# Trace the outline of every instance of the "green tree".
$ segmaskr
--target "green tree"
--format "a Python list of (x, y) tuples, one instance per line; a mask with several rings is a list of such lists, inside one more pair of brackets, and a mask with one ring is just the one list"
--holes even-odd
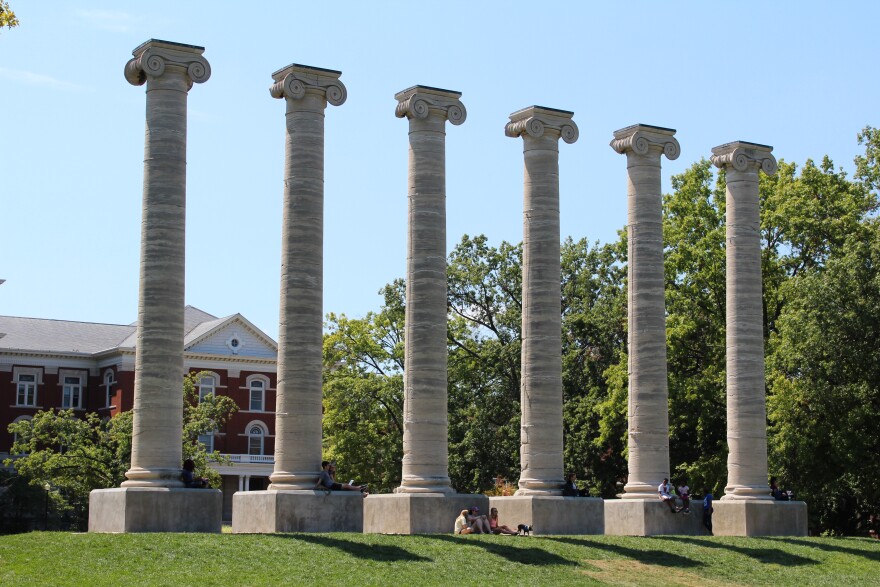
[(363, 319), (350, 319), (343, 315), (328, 314), (323, 346), (324, 373), (323, 424), (325, 459), (336, 461), (340, 471), (362, 483), (368, 483), (373, 491), (389, 492), (400, 484), (402, 463), (403, 409), (403, 337), (405, 289), (402, 279), (383, 287), (384, 305), (378, 313), (369, 313)]
[[(10, 453), (17, 455), (6, 460), (4, 464), (14, 466), (16, 474), (32, 485), (47, 488), (57, 509), (68, 514), (73, 528), (85, 529), (87, 525), (89, 493), (95, 489), (118, 487), (125, 479), (125, 473), (130, 467), (133, 412), (125, 412), (109, 419), (103, 419), (93, 412), (79, 418), (72, 410), (50, 410), (37, 412), (31, 420), (22, 420), (9, 425), (9, 431), (17, 436)], [(236, 408), (234, 401), (226, 396), (214, 397), (210, 394), (199, 403), (196, 384), (201, 374), (197, 373), (184, 377), (184, 421), (183, 450), (184, 458), (192, 458), (196, 463), (197, 474), (210, 478), (214, 487), (219, 485), (220, 475), (208, 466), (208, 460), (218, 460), (219, 454), (209, 455), (197, 437), (224, 426)]]
[(0, 0), (0, 29), (5, 28), (11, 29), (19, 25), (19, 22), (15, 14), (9, 6), (8, 2), (4, 0)]

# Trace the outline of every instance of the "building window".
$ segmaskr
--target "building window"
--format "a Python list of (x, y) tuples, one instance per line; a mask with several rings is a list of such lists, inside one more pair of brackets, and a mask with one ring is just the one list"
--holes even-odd
[(199, 435), (198, 442), (202, 444), (207, 452), (210, 453), (214, 452), (214, 433), (210, 431), (210, 433)]
[(115, 376), (113, 370), (108, 370), (104, 376), (104, 383), (106, 394), (106, 400), (105, 407), (111, 407), (113, 402), (113, 386), (115, 382)]
[(248, 430), (248, 455), (264, 455), (264, 448), (265, 430), (258, 424), (252, 424)]
[(208, 394), (215, 396), (216, 384), (216, 378), (212, 375), (205, 375), (200, 378), (199, 387), (199, 402), (203, 401)]
[(264, 411), (265, 399), (265, 381), (258, 379), (254, 379), (249, 382), (250, 397), (249, 408), (250, 411), (260, 412)]
[[(14, 420), (13, 423), (17, 423), (24, 420), (30, 420), (33, 418), (30, 416), (20, 416)], [(13, 434), (13, 445), (19, 441), (19, 436), (17, 432)], [(15, 453), (18, 454), (26, 454), (24, 453)]]
[(36, 375), (32, 374), (22, 374), (17, 375), (17, 395), (16, 406), (25, 406), (36, 407)]
[(82, 406), (82, 379), (78, 376), (63, 376), (62, 408), (67, 409), (80, 409)]

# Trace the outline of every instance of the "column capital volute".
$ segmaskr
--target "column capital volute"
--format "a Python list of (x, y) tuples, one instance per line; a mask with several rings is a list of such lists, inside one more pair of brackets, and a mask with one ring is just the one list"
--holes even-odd
[(395, 98), (398, 102), (394, 113), (398, 118), (419, 119), (425, 119), (432, 113), (443, 117), (454, 125), (460, 125), (466, 120), (467, 114), (466, 108), (460, 100), (461, 92), (421, 85), (416, 85), (395, 94)]
[(579, 138), (579, 129), (572, 119), (574, 112), (538, 106), (531, 106), (518, 110), (510, 115), (510, 120), (505, 127), (505, 135), (514, 138), (526, 135), (535, 138), (546, 136), (557, 139), (561, 137), (566, 143), (572, 144)]
[(678, 158), (680, 154), (680, 144), (674, 136), (676, 130), (668, 128), (642, 124), (636, 124), (614, 131), (614, 138), (609, 145), (617, 152), (622, 154), (631, 152), (643, 156), (653, 152), (658, 157), (663, 153), (670, 161)]
[(125, 78), (133, 85), (142, 85), (150, 79), (157, 79), (168, 73), (179, 73), (185, 77), (187, 89), (191, 88), (194, 83), (205, 83), (211, 75), (210, 65), (202, 55), (204, 51), (203, 47), (155, 39), (151, 39), (136, 47), (132, 52), (133, 58), (127, 62), (124, 71)]
[(293, 63), (271, 74), (274, 82), (270, 87), (270, 94), (273, 98), (297, 100), (302, 98), (308, 93), (319, 93), (330, 105), (341, 106), (347, 100), (347, 89), (340, 79), (341, 71), (332, 70)]
[(774, 175), (777, 170), (777, 162), (772, 153), (772, 146), (740, 141), (736, 141), (721, 145), (712, 149), (711, 161), (716, 167), (726, 169), (730, 168), (742, 172), (763, 170), (766, 175)]

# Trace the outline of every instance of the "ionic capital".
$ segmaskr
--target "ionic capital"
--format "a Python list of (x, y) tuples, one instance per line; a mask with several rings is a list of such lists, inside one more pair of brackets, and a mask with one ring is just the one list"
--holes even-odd
[(332, 105), (337, 106), (341, 105), (347, 100), (347, 89), (340, 80), (341, 72), (332, 70), (296, 64), (292, 64), (273, 73), (272, 77), (275, 82), (270, 87), (271, 96), (278, 99), (298, 100), (302, 98), (308, 93), (318, 94)]
[(459, 98), (463, 95), (459, 92), (426, 86), (417, 85), (397, 93), (394, 98), (398, 100), (395, 113), (398, 118), (419, 119), (426, 119), (431, 114), (442, 117), (454, 125), (460, 125), (466, 120), (467, 112)]
[(154, 80), (162, 77), (167, 73), (173, 73), (183, 75), (188, 89), (192, 87), (193, 83), (203, 83), (208, 80), (211, 74), (210, 65), (202, 55), (204, 51), (204, 47), (159, 40), (151, 39), (135, 48), (132, 53), (134, 57), (126, 64), (124, 74), (128, 82), (137, 86), (142, 85), (150, 79)]
[(774, 175), (777, 170), (777, 162), (772, 153), (773, 146), (764, 145), (741, 141), (736, 141), (721, 145), (712, 149), (711, 161), (717, 168), (732, 168), (741, 172), (753, 171), (757, 173), (761, 169), (766, 175)]
[(619, 154), (630, 152), (640, 155), (655, 154), (659, 157), (662, 153), (670, 160), (676, 160), (680, 154), (680, 144), (674, 137), (675, 129), (654, 126), (642, 124), (635, 124), (614, 132), (614, 138), (609, 145)]
[(517, 111), (510, 115), (510, 120), (505, 127), (505, 135), (514, 138), (526, 135), (535, 138), (545, 136), (557, 139), (561, 137), (566, 143), (572, 144), (579, 138), (579, 129), (572, 119), (573, 112), (538, 106), (531, 106)]

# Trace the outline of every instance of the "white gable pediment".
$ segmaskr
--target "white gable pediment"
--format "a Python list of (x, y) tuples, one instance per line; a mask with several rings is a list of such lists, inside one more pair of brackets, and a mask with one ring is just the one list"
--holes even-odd
[(207, 332), (203, 333), (192, 340), (186, 340), (185, 349), (187, 353), (202, 355), (213, 355), (227, 357), (245, 357), (269, 359), (277, 359), (277, 347), (273, 340), (240, 316), (236, 315), (224, 321)]

